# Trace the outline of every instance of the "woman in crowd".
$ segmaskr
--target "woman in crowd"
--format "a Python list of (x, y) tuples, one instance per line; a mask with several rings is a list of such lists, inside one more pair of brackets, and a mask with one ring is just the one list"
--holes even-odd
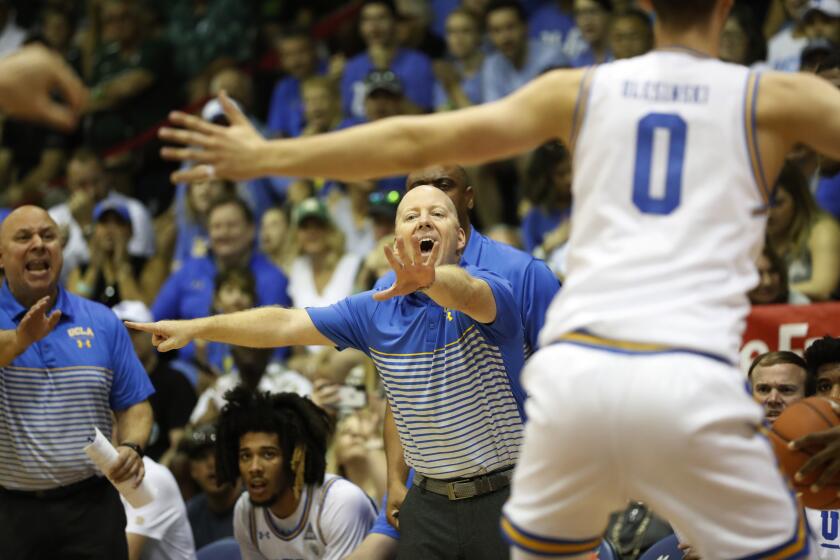
[(735, 5), (732, 10), (725, 24), (721, 38), (720, 51), (720, 58), (725, 61), (746, 66), (751, 66), (766, 59), (767, 53), (766, 43), (753, 13), (749, 6), (743, 5)]
[(259, 242), (260, 250), (279, 268), (285, 272), (289, 270), (291, 263), (295, 256), (293, 252), (295, 248), (293, 242), (295, 233), (290, 229), (288, 207), (273, 207), (264, 212), (261, 222), (259, 236)]
[(770, 210), (767, 228), (768, 239), (772, 247), (786, 263), (791, 289), (801, 293), (814, 301), (827, 300), (834, 294), (840, 281), (840, 226), (831, 216), (819, 209), (814, 200), (805, 177), (791, 164), (786, 164), (777, 180), (776, 203)]
[(747, 294), (752, 305), (779, 304), (806, 304), (811, 301), (805, 296), (790, 289), (787, 274), (787, 267), (784, 261), (777, 255), (768, 242), (766, 242), (762, 253), (757, 260), (756, 264), (759, 275), (759, 284)]
[(565, 242), (568, 235), (568, 227), (563, 228), (567, 232), (560, 240), (557, 235), (552, 235), (565, 225), (571, 213), (572, 195), (571, 190), (572, 164), (569, 152), (561, 143), (553, 141), (543, 145), (535, 151), (528, 168), (526, 197), (525, 204), (531, 208), (524, 215), (521, 228), (522, 234), (522, 244), (525, 251), (531, 253), (539, 249), (539, 255), (543, 258)]
[(446, 19), (445, 28), (447, 51), (447, 59), (438, 61), (434, 65), (436, 78), (434, 104), (437, 110), (457, 109), (481, 103), (482, 74), (481, 70), (483, 61), (481, 24), (472, 13), (462, 8), (454, 10)]

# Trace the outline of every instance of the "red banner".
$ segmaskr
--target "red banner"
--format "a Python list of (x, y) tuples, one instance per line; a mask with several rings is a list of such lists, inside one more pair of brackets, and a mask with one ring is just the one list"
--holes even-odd
[(827, 335), (840, 336), (840, 303), (833, 302), (807, 305), (772, 305), (754, 306), (748, 318), (741, 351), (741, 366), (745, 372), (756, 355), (770, 351), (791, 350), (801, 355), (803, 351), (812, 341)]

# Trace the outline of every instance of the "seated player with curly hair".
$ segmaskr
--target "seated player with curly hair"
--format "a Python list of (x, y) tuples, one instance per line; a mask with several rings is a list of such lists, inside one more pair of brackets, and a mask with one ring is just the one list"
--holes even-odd
[(238, 499), (234, 514), (234, 533), (244, 560), (282, 557), (336, 559), (345, 557), (362, 541), (376, 515), (375, 507), (361, 489), (341, 477), (325, 474), (327, 442), (333, 427), (326, 413), (311, 401), (292, 393), (274, 394), (253, 392), (243, 387), (237, 387), (226, 394), (227, 403), (218, 419), (216, 456), (218, 484), (233, 483), (241, 476), (247, 491)]

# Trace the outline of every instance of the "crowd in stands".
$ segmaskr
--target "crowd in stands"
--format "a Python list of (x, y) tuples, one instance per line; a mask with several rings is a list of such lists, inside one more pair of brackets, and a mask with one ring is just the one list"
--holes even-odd
[[(60, 53), (89, 86), (91, 93), (80, 128), (71, 135), (4, 118), (0, 143), (0, 205), (5, 211), (27, 203), (43, 206), (62, 229), (64, 248), (63, 284), (71, 292), (111, 307), (120, 319), (139, 322), (192, 318), (268, 305), (301, 307), (326, 306), (371, 287), (390, 269), (381, 249), (393, 241), (395, 211), (406, 189), (406, 177), (373, 178), (358, 183), (339, 183), (325, 177), (269, 177), (238, 183), (217, 180), (172, 186), (168, 178), (174, 166), (160, 158), (155, 131), (172, 109), (184, 108), (222, 126), (227, 120), (214, 94), (224, 89), (267, 137), (294, 137), (320, 134), (398, 115), (454, 110), (500, 99), (550, 69), (580, 67), (643, 55), (653, 48), (653, 18), (630, 0), (365, 0), (345, 3), (221, 0), (0, 0), (0, 56), (37, 41)], [(234, 534), (233, 509), (242, 489), (238, 482), (217, 486), (214, 423), (226, 405), (226, 392), (236, 387), (309, 396), (338, 426), (327, 457), (327, 469), (357, 484), (377, 505), (385, 498), (386, 478), (382, 435), (385, 412), (382, 387), (372, 363), (360, 352), (308, 347), (256, 350), (200, 341), (171, 356), (155, 353), (148, 333), (132, 332), (132, 343), (156, 390), (151, 400), (155, 421), (146, 456), (171, 471), (182, 496), (196, 549)], [(755, 305), (828, 301), (840, 297), (840, 165), (801, 148), (791, 155), (777, 182), (776, 204), (770, 208), (765, 250), (756, 263), (761, 281), (749, 296)], [(471, 219), (476, 229), (543, 259), (562, 283), (572, 204), (572, 157), (567, 146), (553, 141), (528, 154), (468, 170), (477, 201)], [(721, 59), (756, 69), (817, 72), (840, 87), (840, 2), (800, 0), (738, 1), (723, 32)], [(640, 555), (638, 520), (650, 518), (640, 503), (615, 516), (607, 535), (628, 559)], [(169, 477), (147, 466), (147, 476)], [(153, 540), (164, 533), (143, 533)]]

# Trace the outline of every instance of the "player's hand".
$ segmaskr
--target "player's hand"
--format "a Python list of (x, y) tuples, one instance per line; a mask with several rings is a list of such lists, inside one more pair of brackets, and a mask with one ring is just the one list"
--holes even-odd
[(810, 434), (790, 443), (791, 449), (819, 449), (802, 467), (795, 475), (795, 480), (800, 481), (810, 473), (822, 469), (822, 474), (812, 487), (812, 491), (818, 491), (825, 486), (832, 483), (840, 471), (840, 425), (826, 430)]
[(118, 456), (117, 460), (112, 466), (108, 475), (115, 483), (119, 483), (131, 480), (134, 488), (138, 487), (142, 481), (145, 473), (144, 466), (142, 459), (136, 451), (130, 447), (124, 446), (117, 446)]
[(430, 254), (424, 258), (421, 253), (419, 239), (415, 238), (412, 241), (413, 252), (406, 251), (404, 240), (399, 237), (396, 241), (396, 252), (389, 246), (384, 246), (384, 253), (390, 265), (396, 273), (396, 281), (390, 288), (374, 293), (373, 298), (378, 301), (383, 301), (398, 296), (409, 294), (421, 289), (428, 288), (435, 282), (435, 268), (440, 250), (440, 243), (435, 241)]
[[(41, 122), (55, 128), (69, 131), (75, 128), (88, 95), (86, 88), (72, 70), (58, 54), (41, 45), (34, 44), (22, 48), (16, 52), (0, 60), (0, 110), (13, 117), (25, 120)], [(57, 101), (54, 96), (57, 92), (61, 99)]]
[(261, 150), (267, 143), (246, 117), (223, 91), (219, 95), (219, 99), (231, 126), (224, 126), (210, 123), (197, 116), (177, 111), (170, 114), (170, 120), (181, 128), (164, 127), (159, 130), (160, 139), (185, 147), (163, 147), (160, 154), (166, 159), (184, 162), (195, 162), (199, 165), (174, 172), (171, 177), (173, 183), (207, 180), (217, 177), (232, 180), (244, 180), (260, 176)]
[(54, 310), (48, 317), (46, 314), (50, 301), (50, 296), (45, 296), (36, 302), (27, 312), (21, 320), (16, 330), (16, 353), (18, 355), (24, 351), (32, 344), (42, 339), (46, 336), (53, 330), (60, 320), (61, 314), (60, 310)]
[(388, 492), (386, 506), (386, 517), (388, 522), (399, 531), (399, 512), (407, 494), (408, 490), (404, 484), (400, 483), (394, 483), (388, 485)]
[(182, 348), (191, 342), (195, 337), (190, 321), (161, 321), (153, 323), (138, 323), (127, 321), (125, 323), (126, 327), (143, 332), (147, 332), (152, 334), (152, 342), (159, 352), (165, 352)]

